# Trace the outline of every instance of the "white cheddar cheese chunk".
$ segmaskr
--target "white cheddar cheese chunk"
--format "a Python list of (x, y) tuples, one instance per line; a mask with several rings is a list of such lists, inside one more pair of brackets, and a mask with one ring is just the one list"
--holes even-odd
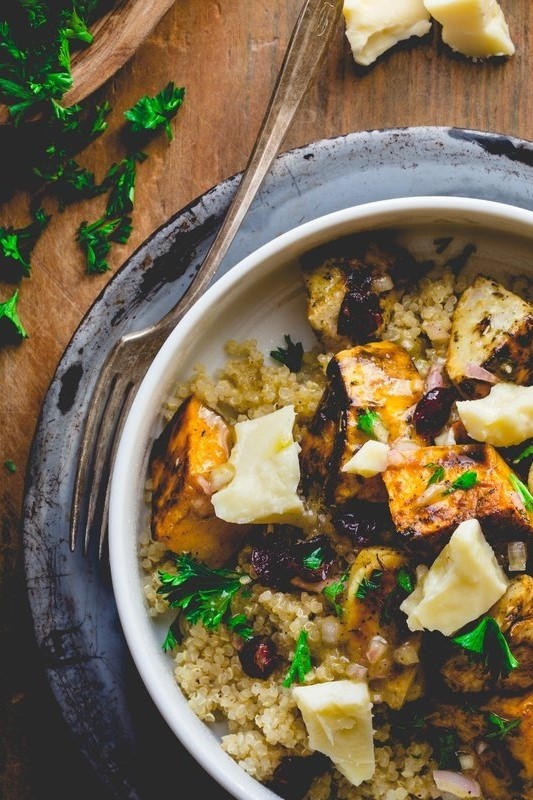
[(293, 687), (292, 692), (307, 728), (310, 748), (323, 753), (331, 759), (337, 768), (353, 785), (357, 786), (373, 777), (375, 769), (375, 760), (372, 721), (372, 705), (366, 683), (340, 679), (325, 683)]
[(347, 36), (355, 62), (364, 66), (372, 64), (379, 56), (402, 40), (415, 36), (423, 36), (429, 32), (431, 26), (430, 15), (424, 5), (423, 0), (355, 0), (344, 0), (343, 10)]
[(295, 415), (294, 406), (290, 405), (259, 418), (236, 423), (234, 427), (236, 440), (231, 452), (228, 464), (234, 471), (232, 479), (211, 497), (216, 516), (226, 521), (241, 524), (254, 523), (294, 522), (303, 512), (303, 504), (297, 493), (300, 471), (298, 455), (301, 447), (293, 438)]
[(350, 474), (357, 474), (363, 477), (372, 477), (382, 472), (387, 468), (388, 462), (388, 455), (390, 448), (387, 444), (373, 440), (369, 440), (362, 445), (359, 449), (346, 463), (341, 470)]
[(424, 0), (426, 8), (429, 12), (442, 26), (442, 40), (454, 50), (468, 57), (479, 58), (486, 58), (494, 56), (512, 56), (515, 50), (503, 12), (496, 0)]
[(487, 396), (476, 400), (457, 402), (457, 410), (460, 418), (468, 434), (472, 439), (499, 447), (505, 447), (520, 444), (533, 436), (533, 386), (523, 386), (507, 383), (494, 384)]
[(494, 552), (484, 537), (479, 522), (474, 518), (461, 523), (427, 572), (419, 578), (415, 590), (403, 602), (399, 608), (407, 614), (407, 624), (411, 631), (425, 630), (437, 630), (447, 636), (452, 634), (487, 611), (506, 591), (509, 581), (498, 563)]

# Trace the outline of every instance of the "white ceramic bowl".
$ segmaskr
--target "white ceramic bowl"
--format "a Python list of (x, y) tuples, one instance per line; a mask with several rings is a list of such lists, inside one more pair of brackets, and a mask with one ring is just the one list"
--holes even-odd
[(162, 428), (160, 409), (178, 381), (190, 375), (194, 364), (202, 362), (210, 372), (223, 362), (223, 344), (229, 339), (255, 338), (265, 354), (282, 345), (285, 332), (308, 347), (315, 339), (305, 317), (305, 293), (298, 266), (298, 257), (313, 247), (339, 237), (364, 230), (395, 229), (418, 258), (431, 257), (435, 252), (434, 238), (454, 235), (456, 243), (475, 244), (477, 250), (469, 259), (469, 268), (497, 276), (502, 269), (533, 274), (533, 212), (490, 201), (451, 197), (417, 197), (374, 202), (335, 212), (289, 231), (248, 256), (214, 284), (173, 331), (154, 360), (138, 392), (126, 422), (116, 459), (111, 488), (109, 540), (111, 573), (119, 615), (132, 656), (151, 697), (174, 733), (204, 768), (229, 792), (240, 800), (271, 800), (275, 795), (244, 772), (219, 746), (216, 730), (205, 725), (190, 710), (173, 677), (171, 657), (160, 648), (169, 622), (159, 626), (149, 617), (142, 590), (137, 548), (140, 532), (147, 529), (148, 517), (143, 492), (151, 444)]

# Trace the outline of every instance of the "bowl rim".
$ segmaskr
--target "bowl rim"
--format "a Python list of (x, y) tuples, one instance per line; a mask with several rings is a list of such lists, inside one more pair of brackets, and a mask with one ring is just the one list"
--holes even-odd
[[(242, 767), (223, 751), (214, 735), (189, 707), (172, 675), (169, 682), (169, 656), (149, 649), (151, 622), (139, 584), (137, 537), (132, 535), (131, 490), (139, 485), (134, 473), (142, 458), (141, 448), (146, 449), (136, 434), (146, 423), (146, 411), (150, 406), (155, 389), (162, 381), (180, 342), (210, 309), (233, 288), (249, 279), (261, 265), (270, 265), (286, 253), (289, 260), (294, 260), (293, 248), (302, 253), (317, 245), (350, 233), (350, 228), (362, 229), (385, 227), (384, 223), (394, 215), (400, 224), (416, 212), (421, 219), (439, 214), (463, 215), (474, 224), (497, 219), (502, 226), (506, 223), (523, 233), (529, 228), (533, 240), (533, 210), (488, 199), (443, 195), (420, 195), (372, 201), (334, 211), (294, 227), (261, 246), (236, 264), (210, 286), (176, 326), (160, 348), (141, 383), (125, 421), (118, 446), (110, 481), (109, 524), (109, 554), (111, 577), (119, 618), (127, 644), (137, 670), (154, 703), (176, 737), (196, 760), (218, 783), (238, 800), (270, 800), (277, 795), (246, 773)], [(170, 686), (174, 694), (172, 706), (166, 693)], [(136, 614), (143, 610), (140, 622)]]

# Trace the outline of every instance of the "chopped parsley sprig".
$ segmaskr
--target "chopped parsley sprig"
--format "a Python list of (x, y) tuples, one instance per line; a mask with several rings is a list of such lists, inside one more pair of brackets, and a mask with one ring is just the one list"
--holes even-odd
[(161, 584), (156, 593), (164, 597), (171, 608), (179, 608), (187, 621), (192, 624), (200, 622), (208, 629), (214, 629), (222, 622), (229, 622), (231, 618), (231, 602), (247, 582), (246, 576), (228, 569), (212, 569), (186, 555), (177, 555), (176, 560), (177, 573), (172, 573), (160, 570), (158, 574)]
[(425, 468), (432, 469), (432, 473), (430, 477), (427, 482), (426, 487), (427, 488), (436, 483), (439, 483), (443, 481), (445, 476), (445, 471), (443, 466), (432, 462), (425, 465), (424, 464)]
[(491, 711), (487, 713), (487, 720), (488, 730), (484, 737), (488, 739), (492, 738), (495, 739), (502, 740), (512, 731), (519, 727), (522, 721), (520, 718), (508, 720)]
[(138, 100), (136, 104), (124, 113), (129, 125), (130, 131), (135, 134), (142, 132), (149, 132), (156, 131), (160, 128), (164, 128), (169, 142), (173, 137), (172, 130), (170, 124), (171, 119), (176, 115), (184, 100), (185, 92), (185, 87), (176, 87), (172, 80), (159, 93), (154, 96), (145, 95)]
[(490, 616), (484, 616), (476, 626), (451, 638), (453, 642), (481, 661), (485, 670), (489, 672), (493, 678), (498, 679), (501, 675), (506, 676), (520, 664), (512, 653), (508, 643), (496, 620)]
[(287, 347), (280, 347), (270, 352), (270, 356), (275, 360), (287, 366), (291, 372), (296, 373), (301, 370), (304, 352), (302, 343), (298, 342), (296, 343), (292, 342), (290, 334), (283, 335)]
[(478, 482), (477, 472), (473, 470), (467, 470), (459, 476), (443, 491), (443, 495), (449, 495), (459, 490), (466, 491), (474, 487)]
[(342, 619), (343, 613), (343, 607), (337, 600), (338, 597), (344, 593), (349, 575), (349, 570), (346, 570), (339, 579), (325, 586), (322, 591), (322, 594), (326, 597), (333, 607), (337, 616)]
[(355, 597), (363, 601), (370, 593), (375, 591), (380, 588), (383, 575), (383, 570), (374, 569), (368, 578), (367, 577), (363, 577), (359, 584), (355, 593)]
[(304, 683), (306, 676), (312, 668), (312, 664), (310, 652), (308, 644), (308, 636), (306, 631), (301, 629), (296, 645), (294, 656), (288, 672), (282, 684), (285, 687), (289, 687), (295, 682)]
[(12, 296), (4, 302), (0, 302), (0, 344), (17, 344), (23, 339), (29, 337), (23, 325), (17, 310), (18, 298), (18, 290), (16, 290)]
[(533, 511), (533, 496), (526, 485), (513, 473), (509, 473), (509, 481), (514, 489), (520, 496), (527, 511)]

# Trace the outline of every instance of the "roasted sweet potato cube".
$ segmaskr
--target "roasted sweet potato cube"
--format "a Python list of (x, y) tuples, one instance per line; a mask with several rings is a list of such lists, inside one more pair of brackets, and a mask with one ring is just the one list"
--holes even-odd
[[(416, 433), (411, 422), (413, 408), (422, 395), (423, 382), (406, 350), (392, 342), (375, 342), (338, 352), (330, 361), (327, 368), (328, 382), (323, 398), (312, 422), (302, 437), (301, 463), (304, 489), (316, 484), (321, 487), (327, 504), (340, 504), (354, 497), (374, 502), (385, 502), (387, 498), (381, 475), (366, 478), (343, 471), (343, 467), (360, 447), (371, 438), (381, 438), (391, 444), (398, 439), (406, 437), (420, 444), (425, 443)], [(371, 436), (361, 429), (361, 416), (369, 412), (377, 413), (379, 422)]]
[(227, 462), (231, 440), (231, 430), (223, 418), (200, 401), (194, 394), (184, 401), (153, 446), (150, 461), (150, 475), (153, 489), (152, 496), (151, 532), (154, 539), (164, 542), (174, 553), (187, 553), (214, 568), (222, 566), (238, 549), (249, 527), (228, 523), (216, 517), (210, 500), (215, 488), (210, 481), (213, 469)]
[[(346, 590), (343, 619), (345, 630), (346, 651), (351, 660), (367, 668), (369, 685), (390, 708), (399, 709), (407, 702), (417, 699), (424, 693), (424, 678), (420, 663), (413, 658), (407, 659), (413, 663), (400, 664), (394, 654), (401, 645), (413, 655), (419, 652), (422, 640), (421, 633), (411, 633), (406, 627), (404, 614), (399, 611), (399, 606), (405, 595), (400, 592), (398, 577), (400, 570), (407, 565), (407, 557), (399, 551), (388, 547), (367, 547), (360, 551), (352, 566)], [(381, 637), (383, 649), (378, 658), (371, 654), (376, 645), (376, 637)]]
[(301, 259), (302, 273), (307, 293), (308, 320), (324, 348), (332, 352), (379, 339), (408, 280), (414, 280), (421, 269), (412, 255), (404, 248), (393, 242), (391, 238), (382, 233), (380, 242), (367, 234), (360, 234), (355, 236), (345, 237), (309, 252)]
[(479, 368), (486, 370), (498, 380), (523, 385), (530, 385), (533, 381), (533, 306), (495, 281), (479, 275), (461, 296), (454, 313), (446, 362), (446, 368), (449, 376), (464, 397), (471, 399), (486, 396), (490, 391), (491, 383), (483, 379), (483, 373)]
[(477, 518), (486, 535), (497, 534), (499, 538), (515, 538), (533, 535), (533, 514), (526, 510), (524, 503), (511, 483), (513, 472), (493, 446), (478, 444), (449, 446), (428, 446), (405, 452), (399, 462), (389, 466), (382, 476), (388, 493), (391, 515), (399, 535), (424, 541), (439, 548), (463, 520)]

